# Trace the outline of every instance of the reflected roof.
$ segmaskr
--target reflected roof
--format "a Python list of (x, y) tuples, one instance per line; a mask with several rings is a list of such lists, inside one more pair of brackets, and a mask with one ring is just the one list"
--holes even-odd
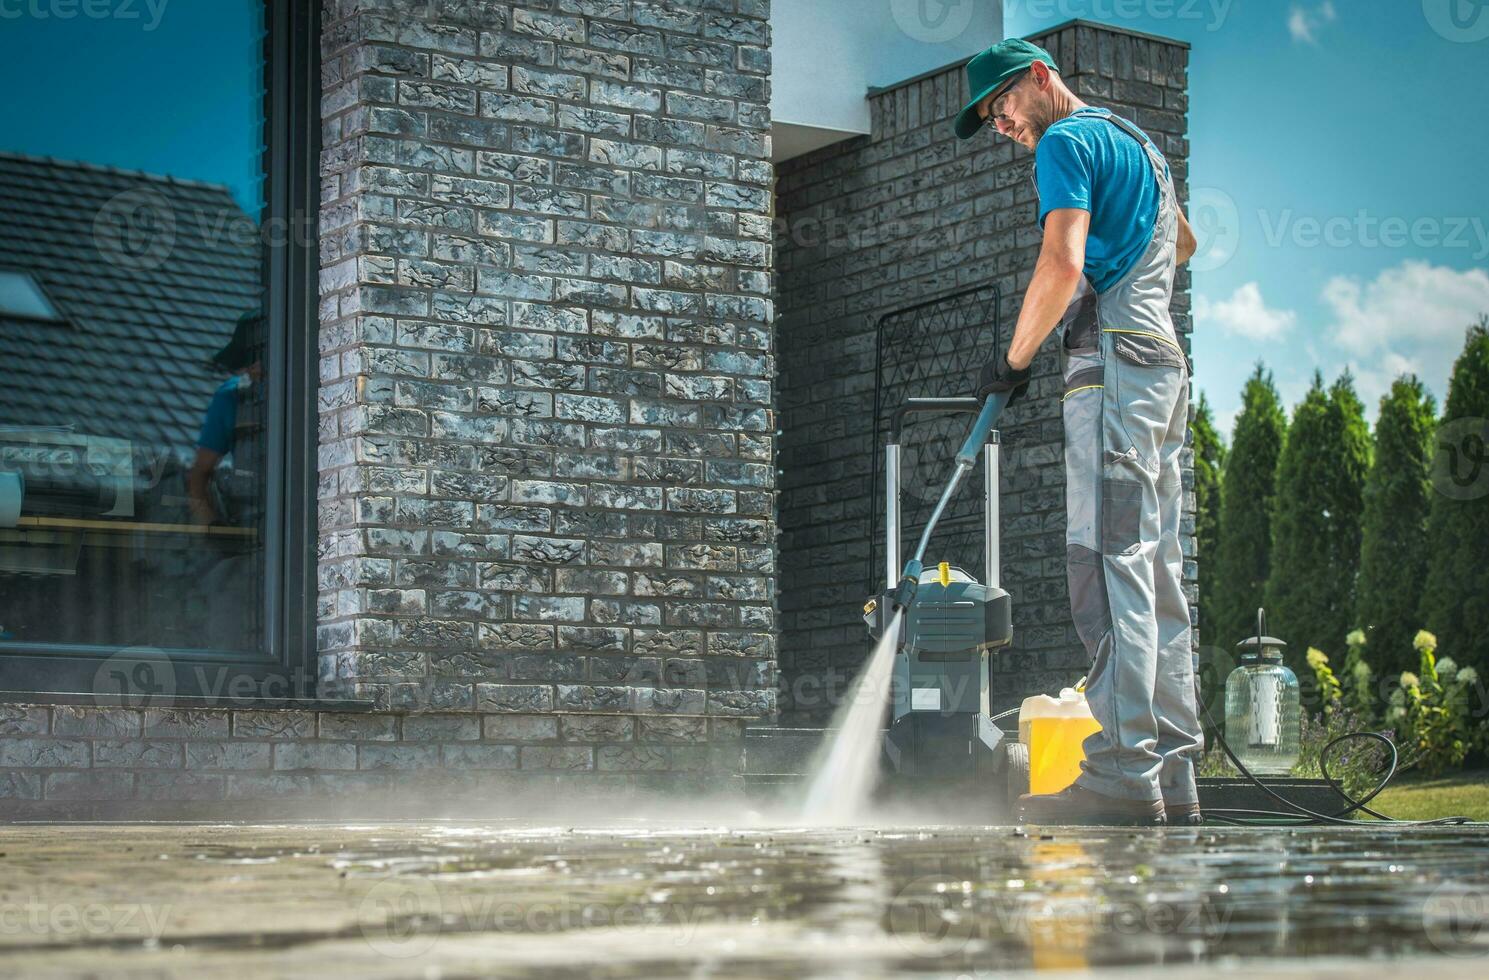
[(63, 322), (50, 322), (0, 304), (0, 355), (8, 380), (0, 389), (0, 426), (63, 426), (79, 433), (127, 439), (136, 444), (191, 452), (209, 399), (224, 377), (208, 360), (229, 340), (239, 316), (260, 304), (258, 234), (243, 235), (242, 228), (256, 229), (225, 187), (79, 163), (0, 152), (0, 272), (30, 273)]

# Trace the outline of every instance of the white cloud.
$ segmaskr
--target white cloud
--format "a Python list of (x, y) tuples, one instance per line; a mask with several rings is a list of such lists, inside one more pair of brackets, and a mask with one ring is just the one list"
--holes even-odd
[(1277, 339), (1290, 329), (1296, 321), (1296, 313), (1291, 310), (1276, 309), (1266, 306), (1258, 282), (1248, 282), (1236, 289), (1230, 298), (1214, 302), (1202, 294), (1195, 297), (1194, 316), (1198, 325), (1217, 323), (1226, 333), (1257, 341)]
[(1353, 277), (1337, 276), (1325, 282), (1320, 296), (1334, 318), (1326, 333), (1356, 376), (1359, 392), (1373, 415), (1376, 403), (1397, 376), (1413, 372), (1442, 399), (1454, 360), (1461, 351), (1465, 329), (1489, 309), (1489, 272), (1483, 269), (1456, 270), (1413, 259), (1379, 273), (1373, 280), (1363, 282)]
[(1317, 44), (1317, 32), (1320, 27), (1337, 19), (1337, 14), (1331, 0), (1324, 0), (1324, 2), (1311, 10), (1296, 4), (1291, 7), (1287, 22), (1289, 32), (1294, 42), (1299, 43)]

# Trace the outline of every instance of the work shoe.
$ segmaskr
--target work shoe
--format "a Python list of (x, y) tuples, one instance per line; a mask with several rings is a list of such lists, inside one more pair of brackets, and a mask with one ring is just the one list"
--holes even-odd
[(1019, 818), (1021, 822), (1039, 824), (1094, 826), (1158, 826), (1166, 823), (1162, 800), (1145, 801), (1114, 798), (1073, 784), (1058, 793), (1038, 795), (1025, 793), (1019, 797)]
[(1172, 803), (1165, 801), (1164, 807), (1168, 824), (1175, 825), (1199, 826), (1205, 824), (1198, 800), (1188, 803)]

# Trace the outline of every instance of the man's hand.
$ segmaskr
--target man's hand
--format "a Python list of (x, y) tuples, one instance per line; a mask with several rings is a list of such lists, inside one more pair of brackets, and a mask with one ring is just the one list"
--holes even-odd
[(1178, 222), (1176, 249), (1176, 264), (1181, 267), (1188, 262), (1196, 253), (1198, 245), (1197, 238), (1194, 233), (1182, 210), (1177, 210)]
[(1011, 406), (1019, 399), (1027, 388), (1030, 377), (1030, 369), (1016, 370), (1009, 366), (1006, 357), (999, 355), (985, 364), (982, 370), (979, 382), (978, 395), (979, 400), (985, 400), (988, 396), (1005, 392), (1009, 395), (1007, 404)]

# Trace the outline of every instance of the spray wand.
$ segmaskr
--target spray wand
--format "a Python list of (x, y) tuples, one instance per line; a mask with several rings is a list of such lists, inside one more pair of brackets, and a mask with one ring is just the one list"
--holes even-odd
[(914, 602), (923, 569), (923, 560), (930, 538), (946, 507), (961, 481), (973, 467), (996, 421), (1006, 406), (1011, 395), (1007, 392), (998, 392), (988, 396), (966, 440), (956, 455), (953, 472), (923, 531), (913, 556), (905, 565), (901, 579), (891, 598), (892, 608), (899, 613), (907, 610)]

